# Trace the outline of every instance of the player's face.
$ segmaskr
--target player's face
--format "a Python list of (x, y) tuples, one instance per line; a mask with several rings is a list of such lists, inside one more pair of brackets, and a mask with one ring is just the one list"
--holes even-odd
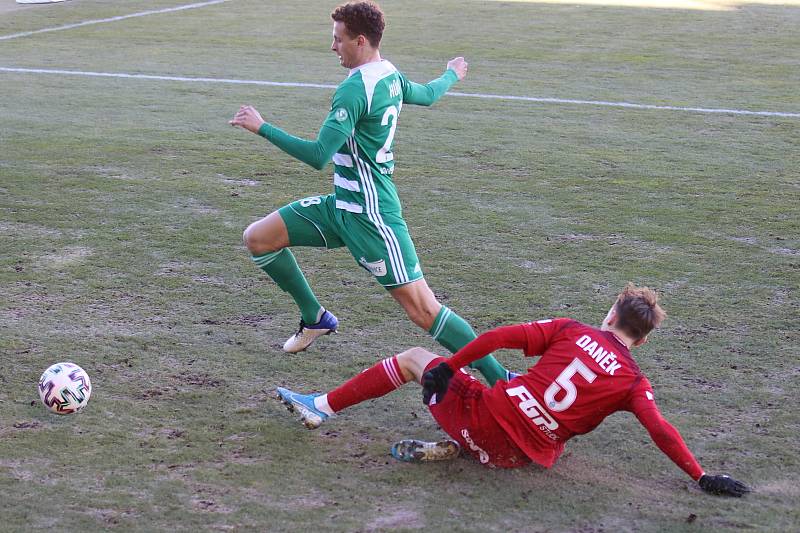
[(352, 37), (347, 31), (343, 22), (339, 21), (334, 21), (333, 30), (333, 41), (331, 46), (331, 50), (336, 53), (342, 66), (346, 68), (353, 68), (359, 65), (358, 61), (359, 49), (358, 44), (359, 40), (358, 36)]

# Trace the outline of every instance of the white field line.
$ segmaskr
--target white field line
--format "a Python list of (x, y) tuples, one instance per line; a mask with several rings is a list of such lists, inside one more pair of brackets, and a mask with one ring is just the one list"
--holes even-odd
[(515, 100), (543, 103), (586, 105), (627, 108), (651, 110), (660, 110), (679, 111), (712, 114), (724, 114), (766, 116), (794, 118), (800, 118), (800, 113), (767, 111), (757, 111), (737, 109), (687, 107), (619, 102), (599, 101), (534, 97), (472, 93), (446, 93), (455, 96), (459, 96), (490, 99)]
[(36, 34), (70, 29), (88, 25), (98, 24), (145, 16), (179, 11), (204, 7), (212, 5), (221, 4), (230, 0), (211, 0), (209, 1), (184, 5), (156, 10), (152, 10), (101, 19), (91, 20), (60, 26), (0, 36), (0, 41), (18, 38)]
[[(694, 107), (686, 107), (603, 101), (535, 97), (473, 93), (447, 92), (448, 95), (456, 97), (503, 100), (572, 105), (582, 105), (651, 110), (677, 111), (710, 114), (722, 114), (779, 117), (786, 118), (800, 118), (800, 113), (792, 112), (763, 111)], [(98, 77), (204, 83), (211, 83), (306, 88), (335, 89), (337, 85), (294, 82), (285, 82), (199, 77), (172, 76), (64, 70), (8, 67), (0, 67), (0, 72)]]

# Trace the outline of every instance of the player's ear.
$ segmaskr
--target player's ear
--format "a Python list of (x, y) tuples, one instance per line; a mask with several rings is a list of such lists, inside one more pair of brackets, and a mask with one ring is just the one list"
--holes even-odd
[(616, 322), (617, 320), (616, 305), (615, 305), (610, 308), (604, 321), (604, 323), (608, 326), (613, 326)]

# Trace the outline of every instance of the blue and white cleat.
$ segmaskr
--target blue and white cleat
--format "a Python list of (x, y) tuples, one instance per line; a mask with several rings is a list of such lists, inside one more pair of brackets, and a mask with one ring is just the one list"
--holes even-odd
[(312, 325), (308, 325), (301, 319), (298, 331), (284, 343), (283, 348), (285, 352), (292, 353), (296, 353), (306, 350), (313, 342), (318, 337), (336, 332), (338, 325), (338, 320), (335, 315), (326, 310), (318, 322)]
[(277, 397), (287, 408), (291, 412), (296, 412), (300, 414), (303, 424), (309, 429), (317, 429), (329, 416), (325, 413), (316, 409), (314, 402), (314, 398), (319, 395), (305, 395), (296, 393), (288, 389), (277, 387)]
[(520, 376), (520, 374), (514, 372), (509, 370), (506, 370), (506, 381), (508, 382), (515, 378)]
[(398, 460), (406, 462), (423, 462), (449, 460), (457, 457), (460, 452), (460, 445), (456, 441), (449, 439), (436, 442), (429, 442), (412, 439), (406, 439), (395, 443), (391, 449), (391, 455)]

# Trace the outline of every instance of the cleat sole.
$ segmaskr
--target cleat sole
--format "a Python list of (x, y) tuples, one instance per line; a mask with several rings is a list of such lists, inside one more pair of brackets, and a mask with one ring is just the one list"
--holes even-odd
[(458, 456), (460, 452), (460, 446), (456, 441), (450, 440), (444, 440), (436, 442), (428, 442), (411, 439), (396, 442), (392, 447), (391, 452), (392, 456), (401, 461), (408, 462), (426, 462), (448, 460), (452, 459)]

